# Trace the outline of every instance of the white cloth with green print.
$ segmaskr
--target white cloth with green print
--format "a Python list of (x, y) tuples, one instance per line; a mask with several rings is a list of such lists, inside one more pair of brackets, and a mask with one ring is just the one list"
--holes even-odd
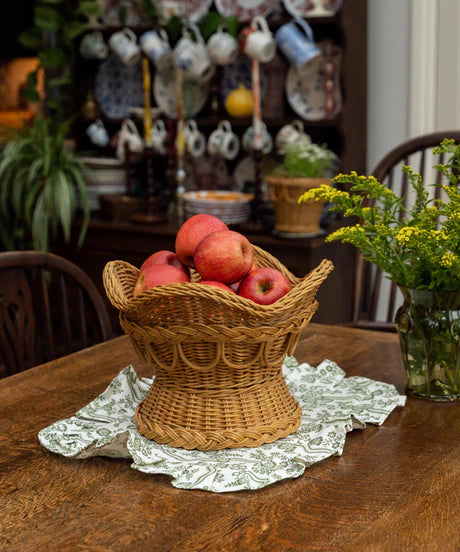
[(150, 474), (166, 474), (172, 476), (172, 486), (187, 489), (201, 489), (216, 492), (223, 492), (261, 488), (280, 480), (300, 476), (308, 466), (333, 455), (342, 455), (347, 432), (357, 428), (363, 429), (367, 423), (381, 425), (396, 406), (404, 406), (406, 397), (399, 394), (393, 385), (360, 377), (345, 377), (344, 371), (334, 362), (326, 360), (315, 368), (305, 363), (299, 364), (294, 357), (285, 357), (283, 372), (290, 390), (303, 409), (301, 427), (294, 433), (275, 442), (254, 448), (228, 449), (207, 452), (187, 450), (159, 444), (146, 439), (137, 432), (134, 415), (137, 404), (143, 399), (152, 383), (152, 379), (140, 379), (130, 365), (119, 373), (104, 392), (72, 417), (55, 423), (40, 431), (38, 436), (41, 444), (51, 452), (78, 459), (99, 456), (132, 458), (131, 468)]

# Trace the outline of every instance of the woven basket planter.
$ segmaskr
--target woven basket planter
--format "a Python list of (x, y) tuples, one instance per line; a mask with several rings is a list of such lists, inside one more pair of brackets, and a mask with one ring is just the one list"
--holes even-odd
[(284, 234), (317, 234), (320, 230), (320, 218), (324, 202), (320, 201), (317, 202), (312, 200), (304, 203), (298, 204), (298, 199), (303, 193), (309, 189), (318, 187), (322, 184), (331, 182), (327, 179), (319, 178), (294, 178), (277, 176), (272, 175), (266, 177), (270, 196), (274, 206), (275, 216), (275, 230)]
[[(301, 333), (317, 309), (315, 294), (334, 266), (327, 259), (303, 279), (296, 278), (270, 254), (254, 246), (258, 266), (270, 266), (281, 270), (293, 284), (293, 290), (273, 304), (264, 306), (217, 288), (190, 283), (158, 286), (134, 298), (132, 294), (139, 269), (123, 261), (110, 261), (104, 269), (103, 280), (109, 300), (119, 311), (120, 323), (125, 333), (129, 335), (138, 354), (154, 366), (156, 377), (146, 397), (138, 406), (135, 418), (140, 434), (158, 442), (188, 449), (212, 450), (260, 445), (288, 435), (300, 426), (301, 409), (290, 393), (281, 372), (284, 357), (293, 353)], [(192, 281), (199, 277), (194, 272)]]

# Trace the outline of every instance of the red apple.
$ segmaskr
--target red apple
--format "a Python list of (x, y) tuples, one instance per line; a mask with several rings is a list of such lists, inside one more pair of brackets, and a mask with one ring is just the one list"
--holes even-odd
[(154, 253), (148, 257), (140, 267), (140, 272), (147, 270), (153, 265), (161, 265), (166, 264), (177, 267), (185, 272), (187, 276), (190, 276), (190, 271), (188, 267), (182, 264), (175, 253), (171, 251), (167, 250), (161, 250)]
[(179, 259), (184, 265), (193, 266), (194, 261), (193, 259), (195, 250), (199, 243), (207, 236), (213, 232), (228, 230), (227, 226), (220, 218), (207, 214), (197, 214), (186, 220), (179, 229), (176, 236), (175, 247), (175, 251)]
[(287, 277), (277, 269), (267, 267), (265, 268), (259, 268), (249, 273), (243, 280), (238, 289), (238, 295), (250, 299), (258, 304), (265, 305), (271, 304), (278, 300), (291, 290), (292, 286)]
[(133, 295), (135, 297), (141, 293), (155, 286), (186, 282), (190, 282), (190, 277), (181, 269), (168, 264), (163, 264), (161, 265), (152, 265), (147, 269), (139, 272), (137, 280), (134, 288)]
[(214, 232), (203, 239), (198, 245), (195, 251), (194, 258), (194, 262), (196, 269), (203, 280), (215, 280), (226, 284), (230, 284), (235, 282), (247, 275), (252, 265), (254, 258), (254, 253), (253, 248), (248, 239), (240, 233), (234, 231), (228, 230)]
[[(229, 285), (229, 286), (233, 291), (237, 292), (240, 285), (243, 280), (244, 279), (240, 279), (240, 280)], [(256, 261), (254, 260), (250, 270), (249, 273), (255, 270), (257, 267)]]
[(232, 293), (236, 293), (235, 292), (232, 288), (221, 282), (210, 280), (199, 280), (198, 283), (201, 284), (209, 286), (218, 288)]

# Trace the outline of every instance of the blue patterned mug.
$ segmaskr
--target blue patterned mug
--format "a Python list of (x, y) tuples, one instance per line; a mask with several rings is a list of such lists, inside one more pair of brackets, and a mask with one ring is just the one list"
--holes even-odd
[(300, 18), (295, 18), (294, 20), (281, 26), (278, 30), (275, 35), (276, 40), (281, 50), (285, 55), (293, 66), (300, 70), (304, 69), (314, 59), (321, 55), (321, 52), (314, 42), (313, 31), (306, 21)]

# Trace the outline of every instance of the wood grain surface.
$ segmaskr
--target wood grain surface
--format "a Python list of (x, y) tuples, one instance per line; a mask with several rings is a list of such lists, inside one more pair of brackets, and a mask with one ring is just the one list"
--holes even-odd
[[(260, 490), (219, 494), (195, 490), (182, 490), (171, 487), (169, 476), (149, 475), (130, 469), (128, 460), (103, 458), (72, 460), (48, 452), (39, 445), (36, 432), (57, 420), (70, 416), (104, 390), (113, 377), (128, 364), (132, 364), (140, 375), (150, 375), (151, 371), (137, 359), (127, 337), (121, 337), (13, 376), (0, 381), (0, 551), (137, 551), (156, 552), (235, 551), (239, 552), (342, 551), (460, 551), (459, 515), (460, 429), (459, 403), (434, 403), (408, 397), (405, 408), (397, 408), (381, 427), (370, 426), (348, 434), (343, 456), (329, 458), (310, 467), (298, 479), (282, 481)], [(350, 375), (360, 375), (392, 383), (403, 393), (405, 379), (397, 338), (392, 334), (312, 324), (306, 330), (294, 356), (315, 365), (325, 358), (334, 360)]]

